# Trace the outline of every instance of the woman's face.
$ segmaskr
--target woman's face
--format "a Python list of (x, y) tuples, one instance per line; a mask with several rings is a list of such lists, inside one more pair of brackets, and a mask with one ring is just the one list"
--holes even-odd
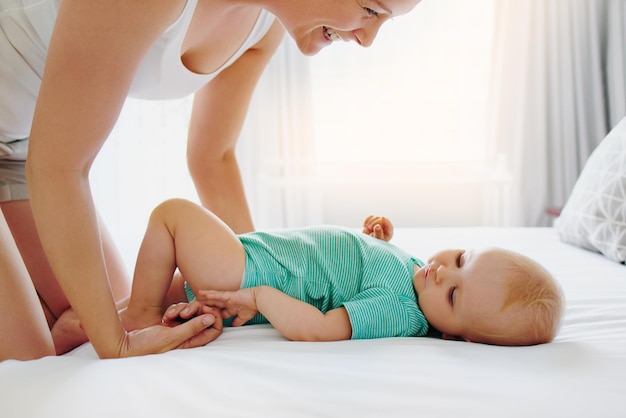
[(314, 55), (334, 41), (353, 41), (364, 47), (371, 46), (382, 24), (392, 18), (408, 13), (421, 1), (419, 0), (281, 0), (271, 2), (269, 9), (281, 22), (289, 34), (296, 42), (301, 52), (306, 55)]

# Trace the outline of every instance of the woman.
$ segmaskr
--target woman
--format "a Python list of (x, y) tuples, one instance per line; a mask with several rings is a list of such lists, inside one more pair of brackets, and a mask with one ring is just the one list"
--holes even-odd
[[(201, 315), (178, 327), (155, 326), (137, 331), (125, 332), (114, 303), (127, 294), (127, 286), (112, 244), (97, 217), (88, 182), (89, 168), (116, 121), (124, 100), (129, 96), (154, 99), (180, 97), (195, 92), (188, 142), (189, 168), (202, 203), (239, 233), (254, 229), (233, 152), (254, 87), (286, 30), (304, 54), (312, 55), (336, 40), (351, 41), (369, 47), (383, 22), (412, 10), (420, 0), (131, 0), (127, 1), (41, 0), (0, 0), (0, 23), (3, 33), (0, 66), (0, 145), (6, 154), (0, 165), (0, 186), (11, 191), (1, 204), (8, 225), (0, 223), (2, 282), (5, 289), (0, 296), (3, 317), (12, 319), (0, 324), (0, 358), (35, 358), (55, 353), (48, 327), (59, 328), (66, 349), (80, 341), (77, 317), (99, 356), (105, 358), (139, 355), (204, 344), (216, 336), (210, 327), (216, 319), (210, 314)], [(24, 186), (24, 149), (29, 145), (25, 167), (28, 195)], [(38, 276), (35, 266), (48, 268), (46, 275)], [(51, 265), (45, 264), (44, 250)]]

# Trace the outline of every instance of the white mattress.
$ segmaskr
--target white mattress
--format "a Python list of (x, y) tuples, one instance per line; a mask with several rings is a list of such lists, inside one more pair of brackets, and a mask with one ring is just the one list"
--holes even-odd
[(7, 361), (0, 363), (0, 417), (64, 416), (68, 417), (163, 416), (266, 417), (365, 417), (388, 416), (460, 417), (475, 416), (519, 417), (626, 417), (626, 267), (598, 255), (560, 242), (555, 231), (549, 228), (478, 228), (437, 229), (398, 229), (393, 242), (424, 259), (437, 250), (452, 247), (502, 246), (522, 252), (540, 261), (556, 275), (565, 292), (567, 303), (562, 329), (553, 343), (530, 347), (499, 347), (429, 338), (405, 338), (327, 343), (303, 343), (286, 341), (271, 326), (252, 326), (228, 329), (214, 342), (204, 347), (136, 358), (99, 361), (89, 343), (64, 356), (27, 362)]

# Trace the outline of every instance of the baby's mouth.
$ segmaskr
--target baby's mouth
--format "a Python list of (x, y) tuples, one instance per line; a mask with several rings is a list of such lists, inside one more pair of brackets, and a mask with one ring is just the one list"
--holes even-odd
[(432, 264), (428, 264), (426, 267), (425, 272), (424, 279), (427, 280), (431, 272), (432, 266)]
[(334, 29), (325, 26), (323, 27), (324, 35), (325, 37), (332, 42), (341, 41), (342, 39), (340, 36)]

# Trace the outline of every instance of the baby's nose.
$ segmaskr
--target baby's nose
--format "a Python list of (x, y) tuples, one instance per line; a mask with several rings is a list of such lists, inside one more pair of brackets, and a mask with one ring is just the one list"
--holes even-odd
[(444, 267), (441, 265), (439, 265), (435, 270), (435, 283), (440, 284), (441, 284), (443, 278), (444, 272), (445, 274)]

